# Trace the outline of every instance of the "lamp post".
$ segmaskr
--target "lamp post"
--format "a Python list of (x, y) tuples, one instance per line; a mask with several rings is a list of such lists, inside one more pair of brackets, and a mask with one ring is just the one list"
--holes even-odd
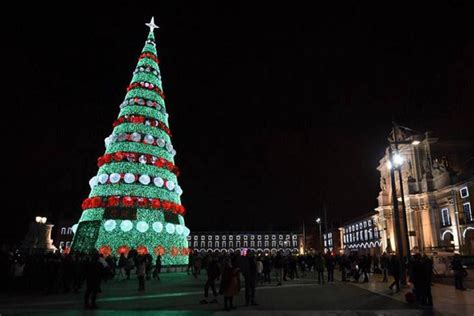
[(320, 244), (322, 251), (320, 252), (324, 252), (323, 244), (322, 235), (321, 222), (321, 218), (318, 217), (316, 220), (316, 222), (319, 226), (319, 234)]
[[(405, 140), (401, 141), (398, 140), (397, 133), (398, 126), (393, 122), (393, 140), (389, 144), (389, 162), (388, 166), (390, 170), (391, 183), (392, 189), (392, 198), (394, 210), (396, 239), (397, 241), (397, 247), (402, 268), (401, 271), (401, 283), (406, 286), (406, 274), (404, 252), (405, 250), (407, 259), (410, 259), (411, 254), (410, 249), (408, 225), (405, 202), (402, 175), (402, 167), (404, 160), (402, 156), (400, 155), (398, 145), (400, 144), (404, 144), (416, 146), (421, 142), (417, 139), (410, 141)], [(400, 223), (400, 216), (398, 206), (398, 201), (396, 189), (395, 174), (394, 169), (397, 169), (398, 173), (400, 192), (400, 201), (402, 205), (402, 217), (404, 233), (402, 234)], [(395, 147), (395, 153), (393, 152), (392, 145)]]

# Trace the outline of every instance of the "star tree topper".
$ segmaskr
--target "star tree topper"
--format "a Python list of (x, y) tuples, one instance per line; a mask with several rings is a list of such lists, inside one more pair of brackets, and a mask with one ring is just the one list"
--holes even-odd
[(150, 22), (149, 23), (145, 23), (147, 24), (145, 25), (149, 27), (151, 32), (153, 32), (155, 28), (159, 28), (154, 22), (154, 17), (152, 17)]

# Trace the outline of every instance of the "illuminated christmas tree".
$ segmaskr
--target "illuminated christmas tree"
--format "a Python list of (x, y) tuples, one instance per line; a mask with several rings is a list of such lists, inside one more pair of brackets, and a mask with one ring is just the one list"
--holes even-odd
[(151, 22), (146, 24), (151, 29), (140, 56), (125, 98), (120, 107), (120, 111), (111, 135), (105, 139), (105, 154), (98, 158), (98, 173), (90, 181), (91, 191), (89, 196), (82, 204), (83, 211), (78, 224), (74, 226), (75, 233), (72, 245), (72, 251), (89, 251), (96, 248), (104, 255), (126, 253), (132, 248), (138, 251), (162, 255), (163, 265), (186, 264), (188, 252), (187, 236), (191, 233), (185, 225), (183, 216), (185, 212), (180, 200), (182, 191), (177, 181), (179, 172), (174, 163), (175, 151), (172, 144), (165, 103), (154, 35), (155, 26), (153, 17)]

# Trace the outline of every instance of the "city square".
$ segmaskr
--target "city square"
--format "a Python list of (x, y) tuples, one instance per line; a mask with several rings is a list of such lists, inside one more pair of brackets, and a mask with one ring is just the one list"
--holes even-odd
[(3, 178), (10, 179), (5, 200), (4, 229), (0, 230), (0, 315), (144, 314), (197, 315), (474, 315), (474, 112), (474, 40), (469, 29), (474, 6), (467, 2), (406, 8), (362, 3), (323, 4), (315, 11), (302, 5), (268, 6), (157, 3), (84, 6), (61, 8), (41, 3), (24, 11), (27, 23), (11, 22), (16, 54), (8, 68), (14, 106), (7, 107), (6, 144), (13, 161)]

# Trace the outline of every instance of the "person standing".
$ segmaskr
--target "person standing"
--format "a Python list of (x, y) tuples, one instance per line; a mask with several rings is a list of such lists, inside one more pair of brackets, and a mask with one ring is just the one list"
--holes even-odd
[(316, 254), (314, 266), (315, 266), (315, 271), (317, 272), (318, 276), (318, 283), (324, 285), (324, 261), (323, 257), (321, 253), (320, 252), (317, 256)]
[(246, 297), (246, 304), (247, 306), (252, 305), (258, 305), (255, 300), (256, 285), (257, 279), (257, 265), (255, 256), (253, 251), (249, 251), (248, 256), (245, 258), (248, 262), (248, 275), (246, 279), (245, 277), (246, 289), (245, 293)]
[(222, 274), (222, 278), (220, 286), (220, 293), (224, 295), (224, 309), (228, 311), (235, 308), (233, 304), (233, 298), (240, 290), (240, 283), (239, 274), (240, 270), (234, 257), (232, 261), (226, 258), (224, 265), (224, 269)]
[(334, 271), (336, 263), (335, 264), (335, 259), (329, 252), (326, 256), (326, 266), (328, 274), (328, 282), (334, 282)]
[(84, 296), (84, 307), (87, 309), (97, 309), (98, 307), (96, 304), (96, 298), (101, 289), (101, 282), (103, 274), (104, 269), (103, 265), (99, 261), (99, 252), (94, 252), (87, 263), (86, 270), (86, 290)]
[(159, 255), (157, 255), (155, 266), (155, 268), (153, 274), (154, 279), (158, 280), (158, 281), (160, 280), (160, 276), (159, 275), (161, 272), (162, 264), (161, 260), (161, 256)]
[(278, 252), (275, 258), (274, 268), (275, 268), (277, 275), (277, 286), (281, 286), (282, 284), (283, 275), (284, 263), (283, 257), (281, 253), (282, 252)]
[(268, 282), (269, 285), (271, 283), (271, 279), (270, 275), (271, 275), (272, 264), (270, 258), (267, 256), (265, 256), (262, 262), (263, 266), (263, 282)]
[(451, 264), (451, 267), (454, 273), (454, 284), (456, 289), (464, 291), (466, 289), (463, 284), (463, 279), (466, 275), (467, 273), (462, 263), (460, 255), (456, 253)]
[(145, 289), (145, 282), (146, 270), (147, 262), (146, 257), (142, 254), (140, 254), (137, 258), (137, 274), (139, 286), (138, 291), (144, 291)]
[(261, 257), (259, 257), (256, 262), (257, 277), (257, 281), (259, 284), (263, 284), (263, 265)]

